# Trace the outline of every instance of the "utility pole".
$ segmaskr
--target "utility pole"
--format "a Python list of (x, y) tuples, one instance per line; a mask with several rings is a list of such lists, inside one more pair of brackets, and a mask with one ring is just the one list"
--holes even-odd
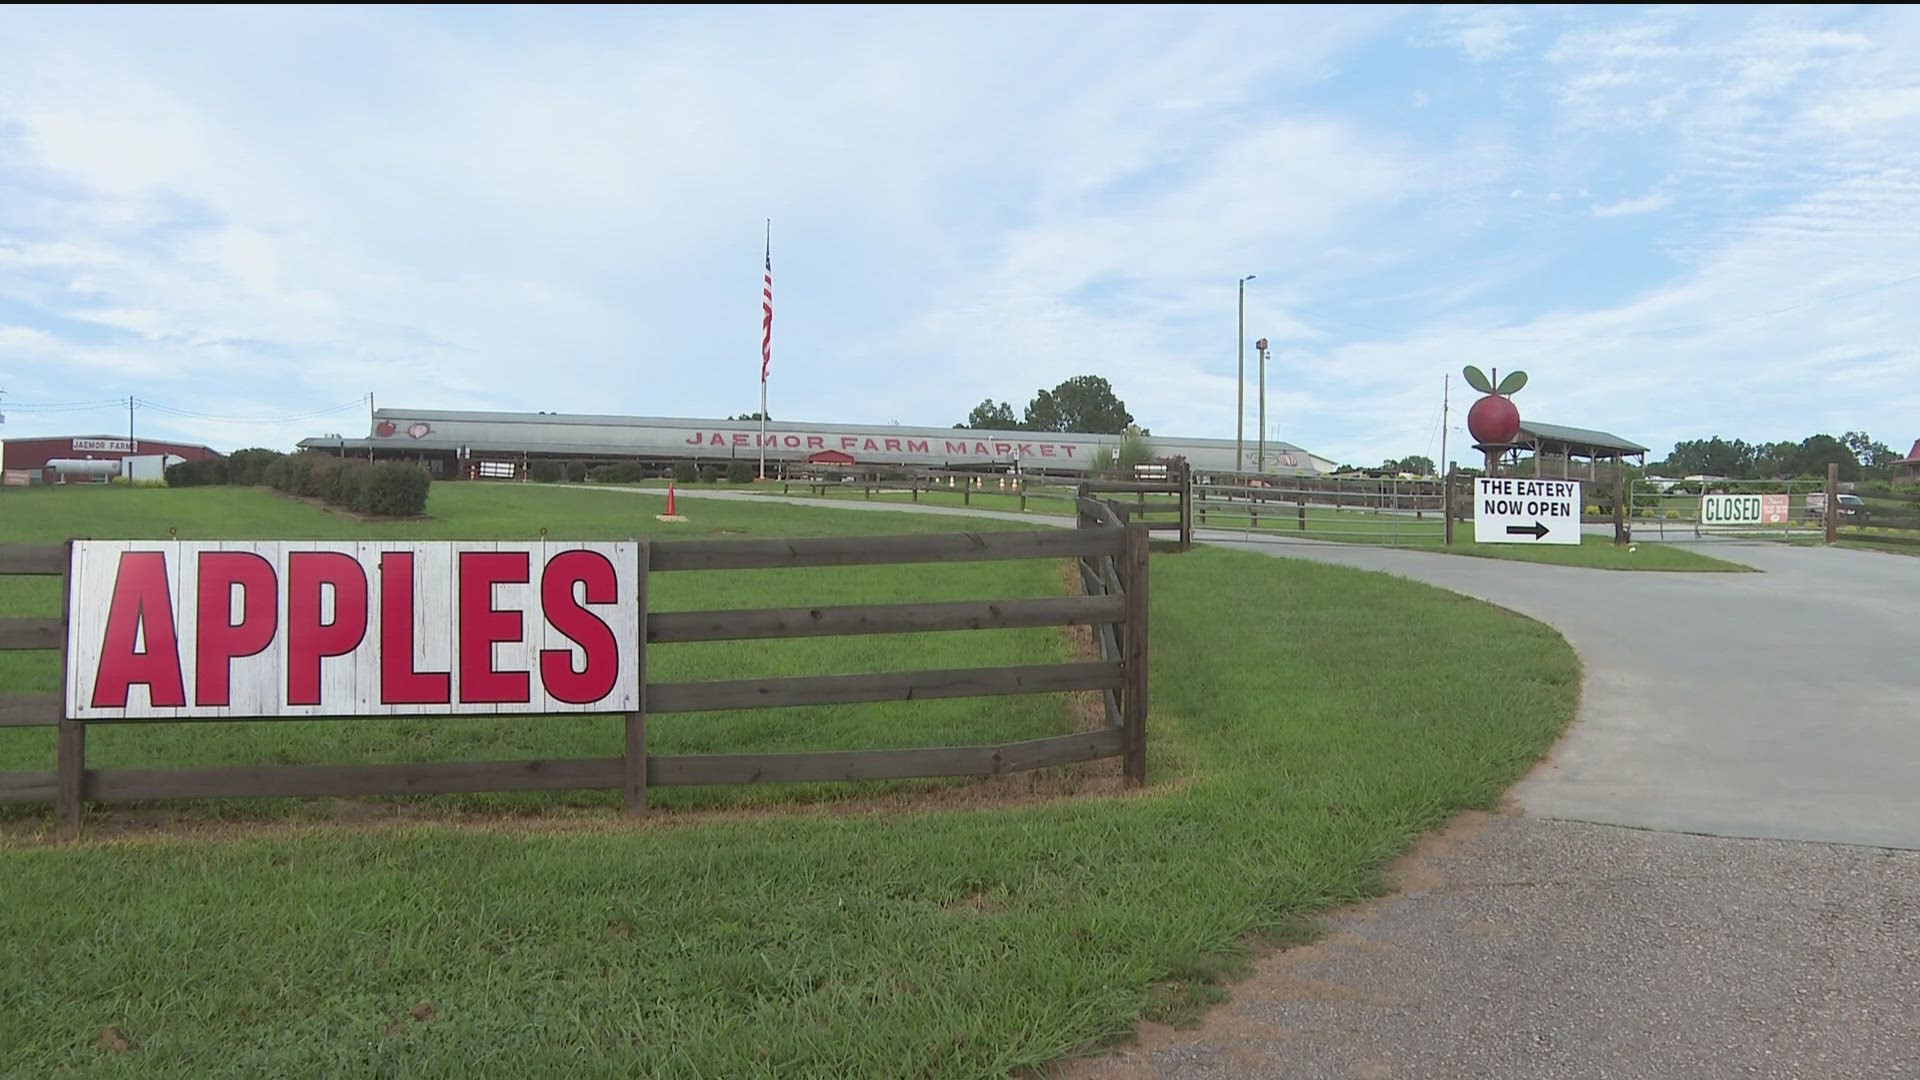
[(1450, 372), (1443, 377), (1443, 420), (1441, 442), (1441, 459), (1436, 469), (1437, 474), (1446, 475), (1450, 472), (1447, 455), (1447, 445), (1450, 398)]
[(1244, 420), (1245, 318), (1245, 283), (1258, 275), (1247, 275), (1239, 279), (1239, 334), (1236, 425), (1236, 444), (1235, 473), (1244, 472)]
[(368, 460), (371, 464), (374, 460), (375, 454), (372, 440), (375, 435), (377, 425), (375, 419), (376, 410), (375, 405), (375, 397), (373, 392), (369, 392), (368, 396), (370, 425), (369, 429)]
[(128, 432), (129, 454), (137, 453), (137, 445), (134, 434), (134, 418), (135, 398), (130, 395), (127, 402), (128, 410)]
[(1256, 471), (1264, 475), (1264, 450), (1267, 429), (1266, 424), (1265, 379), (1269, 341), (1263, 337), (1255, 343), (1259, 359), (1259, 390), (1258, 394), (1259, 426), (1256, 460)]

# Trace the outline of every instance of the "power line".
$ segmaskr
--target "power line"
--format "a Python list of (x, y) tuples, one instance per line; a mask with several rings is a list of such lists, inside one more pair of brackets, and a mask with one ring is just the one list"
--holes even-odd
[(125, 399), (103, 399), (98, 401), (84, 402), (12, 402), (6, 407), (10, 410), (18, 412), (75, 412), (122, 408), (125, 404)]
[(241, 417), (181, 408), (143, 399), (137, 399), (138, 405), (163, 414), (182, 418), (231, 423), (254, 424), (280, 424), (315, 418), (362, 407), (368, 402), (368, 397), (364, 395), (355, 400), (324, 408), (276, 417)]

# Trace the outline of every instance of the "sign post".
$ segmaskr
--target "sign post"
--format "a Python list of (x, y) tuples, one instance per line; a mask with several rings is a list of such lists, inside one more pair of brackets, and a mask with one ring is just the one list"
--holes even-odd
[(1477, 543), (1544, 544), (1581, 544), (1581, 482), (1570, 480), (1548, 480), (1502, 477), (1478, 477), (1476, 483), (1474, 506), (1474, 538)]

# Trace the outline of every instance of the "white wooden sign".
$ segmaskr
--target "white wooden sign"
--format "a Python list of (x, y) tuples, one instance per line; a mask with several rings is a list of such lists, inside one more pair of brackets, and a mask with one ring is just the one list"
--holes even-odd
[(1581, 485), (1578, 481), (1493, 477), (1478, 477), (1476, 481), (1474, 512), (1474, 538), (1477, 543), (1580, 544)]
[(614, 543), (226, 541), (82, 541), (74, 544), (69, 610), (67, 716), (81, 720), (622, 712), (638, 708), (638, 544)]

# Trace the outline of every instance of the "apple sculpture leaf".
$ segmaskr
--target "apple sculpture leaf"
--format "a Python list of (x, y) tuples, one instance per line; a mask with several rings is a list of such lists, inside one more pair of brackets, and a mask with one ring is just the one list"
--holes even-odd
[(1468, 429), (1477, 442), (1484, 446), (1503, 446), (1512, 442), (1519, 433), (1521, 418), (1510, 397), (1526, 385), (1528, 376), (1522, 371), (1512, 371), (1496, 387), (1478, 367), (1467, 366), (1463, 373), (1469, 385), (1485, 395), (1474, 403), (1468, 413)]

